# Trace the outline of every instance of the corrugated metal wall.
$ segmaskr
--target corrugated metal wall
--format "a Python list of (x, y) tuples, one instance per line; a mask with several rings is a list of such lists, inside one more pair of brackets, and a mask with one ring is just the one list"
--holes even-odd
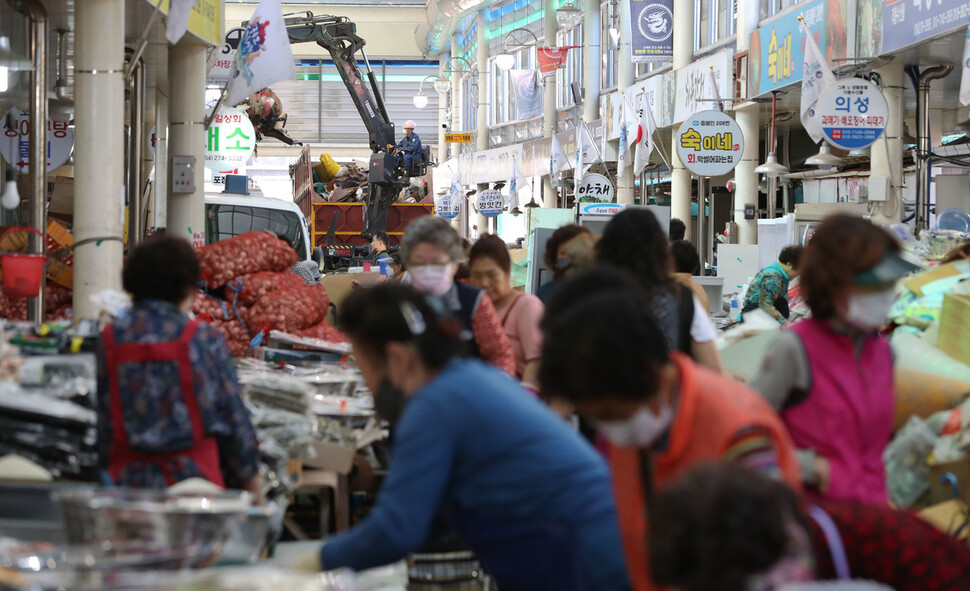
[[(286, 129), (290, 136), (305, 143), (317, 143), (333, 145), (365, 145), (369, 143), (367, 132), (344, 84), (330, 60), (297, 59), (297, 80), (274, 84), (272, 88), (280, 98), (288, 115)], [(438, 95), (430, 80), (423, 86), (430, 103), (423, 109), (415, 108), (412, 101), (424, 77), (438, 75), (438, 62), (394, 61), (373, 61), (372, 66), (382, 91), (389, 115), (400, 135), (403, 135), (403, 123), (412, 118), (417, 124), (417, 131), (425, 145), (436, 145), (438, 136)], [(359, 63), (361, 73), (365, 72), (363, 63)]]

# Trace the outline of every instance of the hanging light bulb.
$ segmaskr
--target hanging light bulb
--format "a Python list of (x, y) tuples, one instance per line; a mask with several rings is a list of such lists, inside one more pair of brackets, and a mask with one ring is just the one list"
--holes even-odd
[(871, 150), (869, 146), (861, 148), (854, 148), (848, 152), (848, 156), (853, 157), (869, 157), (871, 153)]
[(8, 169), (6, 173), (6, 180), (2, 197), (0, 197), (0, 204), (5, 209), (11, 210), (16, 209), (20, 206), (21, 200), (18, 189), (16, 179), (16, 172), (12, 169)]
[(785, 166), (778, 162), (777, 156), (775, 152), (771, 151), (768, 155), (767, 159), (765, 163), (755, 168), (754, 172), (758, 174), (763, 174), (769, 178), (776, 178), (782, 175), (789, 173), (789, 169)]
[(419, 93), (413, 96), (413, 103), (416, 108), (421, 109), (425, 108), (429, 104), (429, 99), (427, 95), (423, 94), (423, 92), (419, 92)]
[(583, 17), (583, 11), (576, 6), (573, 2), (569, 2), (556, 10), (556, 21), (560, 28), (569, 29), (577, 26)]
[(515, 56), (507, 51), (504, 51), (496, 55), (495, 59), (495, 63), (498, 68), (504, 71), (507, 71), (511, 69), (515, 66)]
[(806, 160), (806, 165), (812, 166), (816, 166), (823, 169), (827, 169), (839, 166), (845, 163), (844, 159), (832, 153), (829, 145), (827, 141), (823, 141), (821, 145), (819, 153), (811, 157)]
[(434, 82), (434, 87), (437, 92), (442, 93), (447, 93), (451, 88), (451, 82), (449, 78), (445, 77), (437, 77)]

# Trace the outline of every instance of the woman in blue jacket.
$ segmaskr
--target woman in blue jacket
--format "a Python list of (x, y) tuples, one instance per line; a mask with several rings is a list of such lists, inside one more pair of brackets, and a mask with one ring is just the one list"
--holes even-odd
[(443, 309), (436, 300), (395, 284), (358, 291), (344, 304), (339, 324), (351, 340), (364, 379), (374, 393), (376, 410), (394, 426), (389, 470), (372, 513), (356, 527), (331, 539), (319, 552), (319, 567), (328, 570), (346, 566), (360, 571), (398, 561), (423, 546), (436, 517), (466, 542), (503, 591), (602, 590), (629, 589), (606, 465), (593, 449), (563, 422), (504, 373), (477, 360), (455, 358), (462, 328), (458, 319), (439, 317), (433, 308)]

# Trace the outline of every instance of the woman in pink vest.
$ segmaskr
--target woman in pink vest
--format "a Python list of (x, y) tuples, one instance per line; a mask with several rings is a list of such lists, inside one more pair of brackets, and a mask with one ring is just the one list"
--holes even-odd
[(900, 247), (890, 234), (859, 217), (835, 216), (828, 218), (813, 235), (802, 258), (801, 288), (813, 317), (777, 335), (758, 375), (751, 384), (779, 411), (797, 450), (804, 484), (810, 497), (884, 504), (888, 501), (882, 453), (891, 436), (894, 413), (893, 358), (888, 340), (879, 334), (893, 303), (895, 282), (917, 267), (899, 257)]

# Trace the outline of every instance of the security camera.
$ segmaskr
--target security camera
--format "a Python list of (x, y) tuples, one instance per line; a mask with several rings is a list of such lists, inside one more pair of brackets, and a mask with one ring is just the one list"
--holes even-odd
[(446, 130), (450, 128), (450, 124), (446, 122), (445, 122), (441, 124), (441, 127)]

